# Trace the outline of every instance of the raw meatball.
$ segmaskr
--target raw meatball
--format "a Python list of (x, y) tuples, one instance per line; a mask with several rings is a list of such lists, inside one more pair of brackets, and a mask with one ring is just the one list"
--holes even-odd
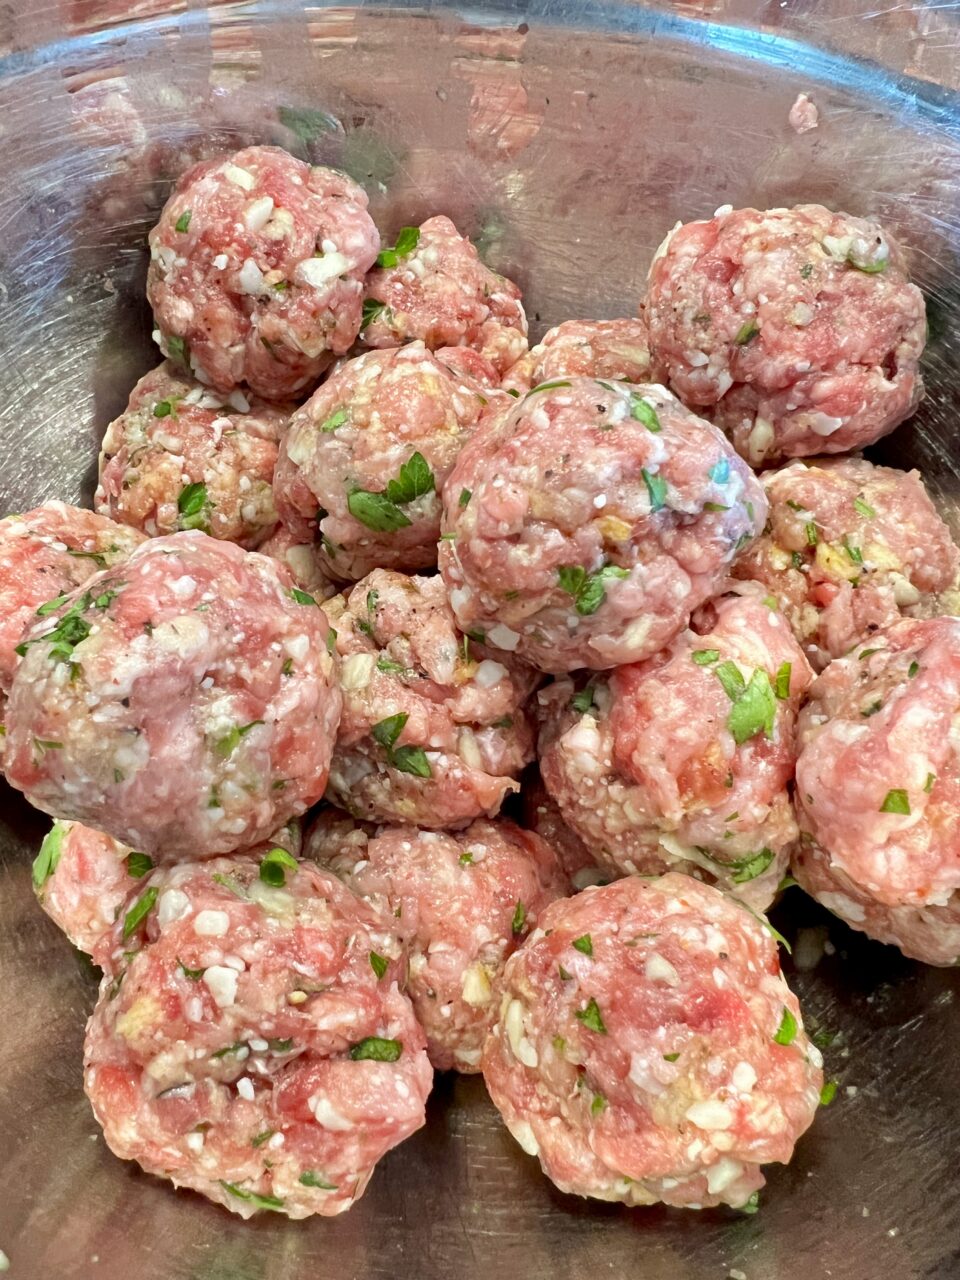
[(284, 526), (280, 525), (275, 532), (258, 548), (261, 553), (269, 556), (285, 567), (298, 587), (312, 595), (318, 600), (326, 600), (337, 593), (337, 588), (326, 573), (319, 545), (311, 538), (304, 543)]
[(634, 383), (649, 382), (651, 369), (646, 326), (642, 319), (566, 321), (548, 331), (540, 342), (516, 363), (504, 377), (502, 387), (524, 393), (544, 382), (572, 376), (587, 376)]
[(403, 228), (394, 247), (384, 250), (365, 281), (362, 341), (374, 348), (394, 347), (413, 340), (422, 340), (431, 351), (450, 346), (470, 346), (491, 360), (501, 374), (513, 365), (527, 350), (527, 323), (518, 286), (484, 266), (474, 245), (460, 234), (447, 216), (429, 218), (418, 228)]
[[(736, 578), (756, 580), (772, 593), (817, 670), (903, 615), (933, 614), (959, 602), (955, 591), (960, 555), (924, 488), (919, 474), (875, 466), (859, 457), (793, 464), (763, 477), (770, 508), (767, 530), (736, 562), (732, 571)], [(949, 601), (939, 599), (946, 591)]]
[(343, 713), (330, 772), (328, 797), (359, 818), (444, 828), (497, 812), (505, 796), (520, 789), (515, 778), (533, 755), (533, 730), (522, 707), (537, 683), (537, 673), (519, 661), (459, 633), (440, 580), (377, 569), (348, 593), (325, 606), (337, 632), (343, 694)]
[(171, 858), (251, 846), (322, 796), (342, 702), (326, 616), (270, 559), (192, 531), (151, 540), (138, 548), (122, 568), (100, 572), (26, 632), (25, 652), (14, 679), (8, 710), (6, 766), (9, 781), (43, 811), (92, 825), (136, 849)]
[(781, 975), (776, 946), (763, 921), (715, 889), (674, 873), (649, 882), (631, 878), (591, 889), (548, 907), (528, 942), (507, 962), (499, 1021), (486, 1043), (482, 1065), (486, 1085), (513, 1136), (563, 1192), (639, 1205), (661, 1202), (680, 1207), (754, 1206), (763, 1183), (762, 1163), (790, 1161), (796, 1140), (811, 1123), (818, 1104), (822, 1078), (820, 1054), (803, 1032), (798, 1003)]
[(107, 428), (100, 456), (100, 482), (94, 501), (97, 510), (152, 537), (187, 529), (200, 529), (216, 537), (253, 549), (269, 536), (277, 524), (272, 485), (278, 442), (293, 407), (272, 406), (235, 390), (228, 399), (182, 375), (167, 361), (137, 383), (125, 412)]
[(595, 680), (576, 692), (570, 681), (561, 681), (541, 694), (548, 714), (540, 742), (541, 773), (565, 820), (590, 848), (599, 864), (615, 873), (655, 874), (671, 866), (717, 883), (762, 910), (772, 902), (797, 831), (788, 791), (796, 760), (795, 724), (801, 698), (813, 676), (783, 617), (758, 600), (733, 597), (716, 602), (714, 628), (703, 636), (687, 630), (651, 660), (615, 669), (607, 681)]
[(325, 863), (357, 893), (378, 904), (408, 950), (407, 992), (426, 1037), (431, 1061), (438, 1070), (478, 1071), (484, 1038), (496, 1018), (499, 981), (505, 961), (535, 926), (547, 904), (566, 893), (567, 882), (551, 849), (540, 838), (505, 821), (477, 821), (459, 833), (427, 832), (408, 827), (385, 828), (373, 837), (351, 835), (331, 857), (329, 832), (320, 831), (318, 854), (326, 850)]
[(687, 405), (712, 407), (712, 418), (729, 433), (738, 451), (755, 466), (779, 458), (852, 451), (883, 437), (914, 411), (923, 393), (918, 364), (926, 339), (923, 294), (908, 281), (905, 257), (899, 246), (878, 224), (811, 204), (789, 209), (721, 209), (712, 219), (679, 226), (666, 239), (651, 267), (645, 306), (653, 363)]
[(309, 166), (276, 147), (252, 146), (225, 158), (198, 163), (182, 176), (149, 237), (151, 259), (146, 291), (157, 323), (156, 339), (164, 353), (224, 393), (244, 383), (266, 399), (284, 400), (313, 385), (335, 355), (347, 352), (360, 330), (363, 275), (375, 261), (380, 237), (367, 211), (367, 196), (351, 179), (330, 169)]
[(446, 360), (447, 351), (433, 355), (419, 342), (397, 350), (368, 353), (342, 365), (292, 419), (277, 468), (275, 484), (277, 506), (288, 529), (302, 542), (318, 538), (326, 571), (339, 580), (356, 580), (377, 566), (412, 570), (435, 566), (440, 525), (440, 490), (466, 440), (475, 428), (491, 397), (489, 387)]
[(762, 529), (767, 509), (761, 485), (714, 427), (691, 414), (661, 386), (629, 386), (576, 377), (527, 395), (504, 417), (497, 416), (465, 446), (443, 490), (444, 512), (439, 564), (460, 627), (484, 633), (498, 648), (514, 650), (546, 671), (561, 672), (581, 667), (606, 668), (655, 654), (688, 621), (691, 611), (713, 593), (736, 551)]
[(409, 1001), (398, 989), (403, 950), (378, 913), (326, 873), (287, 857), (286, 861), (233, 858), (154, 871), (135, 902), (113, 928), (115, 966), (105, 979), (87, 1031), (85, 1088), (111, 1151), (180, 1186), (190, 1187), (246, 1218), (264, 1208), (296, 1218), (342, 1213), (361, 1195), (379, 1157), (421, 1126), (433, 1075)]
[[(45, 838), (33, 866), (33, 884), (41, 907), (64, 932), (72, 944), (92, 956), (96, 963), (109, 967), (112, 946), (111, 930), (127, 900), (140, 889), (142, 878), (152, 870), (154, 862), (150, 856), (124, 845), (104, 833), (74, 822), (58, 820)], [(292, 821), (249, 854), (264, 854), (276, 846), (294, 856), (301, 852), (302, 836), (299, 822)]]
[(587, 846), (564, 820), (559, 808), (543, 784), (538, 772), (532, 779), (524, 779), (521, 794), (524, 824), (546, 842), (556, 855), (563, 871), (575, 889), (579, 890), (591, 884), (605, 883), (611, 875), (601, 868)]
[(54, 611), (47, 607), (52, 601), (87, 581), (98, 569), (121, 565), (143, 540), (143, 535), (96, 514), (54, 500), (21, 515), (12, 515), (0, 520), (0, 690), (8, 692), (19, 657), (17, 649), (27, 625), (36, 621), (38, 609), (42, 618)]
[(960, 618), (899, 621), (847, 657), (833, 661), (813, 685), (809, 702), (801, 715), (796, 796), (803, 843), (794, 864), (796, 878), (817, 899), (852, 926), (929, 964), (950, 965), (960, 961), (960, 749), (955, 728), (960, 714)]

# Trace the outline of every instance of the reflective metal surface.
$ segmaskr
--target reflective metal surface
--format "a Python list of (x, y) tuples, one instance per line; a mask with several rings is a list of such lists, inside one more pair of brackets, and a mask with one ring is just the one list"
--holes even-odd
[[(849, 0), (717, 0), (658, 8), (598, 2), (375, 9), (274, 4), (166, 5), (163, 0), (64, 0), (59, 4), (0, 4), (0, 396), (2, 508), (23, 509), (50, 495), (89, 500), (100, 433), (154, 357), (142, 295), (146, 232), (174, 174), (194, 157), (252, 140), (273, 141), (347, 169), (366, 184), (384, 230), (443, 211), (479, 240), (489, 261), (523, 283), (535, 331), (564, 318), (632, 311), (652, 249), (675, 219), (706, 214), (722, 203), (782, 204), (811, 199), (886, 218), (914, 250), (916, 275), (932, 303), (927, 398), (914, 427), (902, 428), (875, 452), (886, 462), (920, 466), (952, 520), (960, 486), (958, 366), (960, 221), (960, 37), (952, 7)], [(925, 970), (844, 930), (790, 889), (776, 919), (808, 967), (827, 931), (837, 951), (792, 979), (815, 1026), (836, 1036), (826, 1053), (827, 1071), (841, 1086), (786, 1170), (774, 1167), (757, 1216), (592, 1206), (557, 1194), (506, 1135), (476, 1080), (438, 1077), (427, 1128), (383, 1161), (364, 1200), (343, 1219), (290, 1224), (275, 1217), (244, 1224), (188, 1193), (178, 1193), (108, 1155), (80, 1089), (81, 1038), (95, 977), (32, 902), (28, 865), (47, 823), (8, 791), (0, 792), (0, 1243), (16, 1280), (102, 1277), (106, 1280), (397, 1280), (626, 1276), (652, 1280), (721, 1280), (732, 1271), (753, 1280), (955, 1280), (960, 1274), (960, 1065), (960, 1002), (955, 971)], [(820, 128), (798, 137), (787, 124), (788, 108), (802, 90), (820, 107)]]

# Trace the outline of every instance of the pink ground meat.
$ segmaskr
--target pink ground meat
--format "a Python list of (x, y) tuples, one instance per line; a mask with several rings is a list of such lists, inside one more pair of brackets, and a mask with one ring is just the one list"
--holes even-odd
[(408, 955), (406, 989), (425, 1034), (431, 1061), (437, 1069), (478, 1072), (483, 1042), (496, 1017), (503, 964), (536, 925), (546, 905), (566, 892), (568, 884), (551, 849), (539, 837), (503, 820), (495, 822), (477, 821), (458, 833), (420, 831), (410, 827), (384, 828), (371, 838), (352, 835), (331, 853), (329, 832), (321, 831), (317, 847), (326, 865), (357, 893), (378, 905), (405, 945)]
[(955, 727), (960, 706), (960, 619), (944, 618), (897, 622), (846, 657), (832, 662), (814, 684), (799, 722), (801, 752), (797, 765), (796, 797), (803, 849), (795, 861), (795, 874), (805, 888), (848, 923), (930, 964), (955, 964), (960, 956), (960, 770)]
[(415, 340), (423, 341), (430, 350), (451, 346), (471, 346), (491, 361), (501, 374), (511, 367), (527, 350), (527, 325), (518, 286), (484, 266), (474, 245), (460, 234), (447, 216), (431, 217), (418, 228), (407, 228), (398, 236), (397, 247), (388, 247), (377, 261), (388, 260), (390, 265), (378, 266), (367, 275), (364, 291), (364, 326), (361, 336), (366, 345), (377, 348), (394, 347)]
[(397, 350), (370, 353), (343, 363), (293, 418), (277, 468), (274, 493), (283, 522), (300, 541), (317, 540), (327, 573), (340, 580), (356, 580), (375, 567), (415, 570), (435, 566), (440, 528), (440, 491), (460, 451), (494, 394), (495, 374), (484, 360), (472, 366), (482, 379), (466, 371), (460, 353), (441, 351), (433, 355), (419, 341)]
[(181, 374), (167, 361), (138, 382), (124, 413), (107, 428), (100, 455), (100, 482), (95, 497), (96, 510), (153, 537), (188, 529), (199, 529), (252, 550), (271, 534), (278, 522), (272, 487), (278, 441), (293, 408), (271, 405), (236, 390), (227, 398)]
[(325, 600), (337, 593), (337, 588), (327, 575), (320, 546), (311, 538), (304, 542), (282, 524), (257, 550), (277, 561), (291, 576), (298, 587), (315, 597), (318, 601)]
[(26, 627), (37, 621), (37, 610), (80, 585), (100, 569), (122, 565), (143, 539), (142, 535), (100, 515), (54, 500), (21, 515), (12, 515), (0, 520), (0, 690), (8, 692), (20, 657), (16, 651)]
[(736, 552), (762, 529), (767, 511), (762, 487), (717, 429), (692, 414), (661, 387), (572, 378), (527, 395), (505, 416), (496, 413), (464, 448), (445, 486), (440, 566), (459, 625), (551, 672), (610, 667), (654, 654), (686, 624), (693, 609), (714, 592)]
[(574, 890), (578, 891), (591, 884), (604, 883), (614, 876), (609, 870), (600, 867), (588, 847), (565, 821), (558, 806), (543, 784), (538, 772), (532, 777), (524, 777), (521, 795), (524, 825), (539, 836), (551, 847)]
[(853, 457), (792, 464), (765, 475), (763, 481), (770, 507), (768, 525), (761, 537), (740, 556), (732, 571), (736, 578), (754, 580), (774, 595), (816, 670), (904, 615), (923, 616), (955, 609), (960, 601), (956, 588), (960, 557), (917, 472), (902, 472)]
[(155, 336), (165, 355), (224, 393), (244, 384), (268, 400), (284, 400), (311, 388), (334, 357), (348, 351), (360, 330), (362, 279), (376, 257), (380, 238), (367, 210), (366, 193), (345, 175), (301, 162), (279, 148), (254, 146), (220, 159), (201, 162), (183, 174), (150, 235), (151, 260), (146, 289), (158, 329)]
[(398, 989), (403, 950), (380, 916), (336, 880), (309, 863), (274, 864), (268, 880), (256, 859), (240, 857), (155, 871), (112, 932), (116, 962), (104, 981), (85, 1039), (85, 1088), (112, 1152), (177, 1185), (190, 1187), (246, 1218), (262, 1208), (297, 1218), (342, 1213), (361, 1195), (379, 1157), (421, 1126), (433, 1076), (409, 1001)]
[(506, 964), (499, 1021), (486, 1044), (482, 1067), (488, 1090), (513, 1136), (563, 1192), (639, 1205), (661, 1202), (682, 1207), (751, 1206), (764, 1182), (762, 1164), (790, 1161), (796, 1141), (815, 1117), (822, 1080), (820, 1054), (803, 1032), (798, 1003), (780, 973), (776, 944), (759, 919), (728, 897), (683, 875), (672, 874), (646, 882), (633, 877), (583, 892), (546, 908), (533, 935)]
[(346, 598), (338, 597), (324, 606), (336, 630), (341, 663), (343, 711), (328, 783), (328, 797), (359, 818), (436, 827), (455, 826), (498, 811), (505, 796), (520, 789), (515, 777), (533, 756), (534, 732), (523, 706), (538, 681), (537, 673), (515, 658), (464, 636), (457, 628), (440, 579), (404, 575), (379, 568), (355, 586)]
[[(132, 895), (138, 894), (142, 880), (155, 865), (151, 857), (117, 841), (104, 833), (74, 822), (57, 820), (45, 838), (33, 866), (33, 884), (40, 905), (66, 935), (71, 943), (106, 968), (111, 967), (112, 927)], [(299, 822), (294, 820), (248, 854), (263, 855), (275, 847), (281, 847), (293, 856), (301, 853), (302, 835)]]
[(654, 367), (687, 404), (711, 410), (710, 417), (727, 431), (739, 452), (755, 466), (780, 458), (852, 451), (883, 437), (914, 411), (923, 391), (918, 365), (925, 341), (925, 310), (922, 294), (908, 279), (904, 252), (879, 224), (813, 204), (789, 209), (719, 211), (712, 219), (685, 224), (671, 232), (652, 264), (644, 307)]
[(674, 867), (730, 890), (760, 910), (771, 905), (797, 831), (788, 791), (796, 760), (795, 723), (801, 698), (813, 676), (782, 615), (757, 600), (732, 597), (716, 602), (714, 628), (702, 635), (687, 630), (647, 662), (622, 667), (576, 691), (571, 681), (561, 681), (541, 693), (546, 717), (539, 748), (542, 777), (568, 825), (585, 841), (599, 864), (615, 874), (654, 874)]
[(323, 793), (341, 705), (332, 641), (324, 614), (271, 559), (191, 531), (144, 542), (121, 568), (101, 571), (27, 631), (8, 706), (6, 766), (9, 780), (40, 810), (96, 827), (138, 850), (171, 858), (249, 847), (313, 804)]
[(523, 393), (544, 382), (572, 376), (585, 376), (635, 383), (650, 382), (651, 367), (646, 326), (642, 319), (566, 321), (549, 330), (540, 342), (521, 358), (505, 375), (501, 386)]

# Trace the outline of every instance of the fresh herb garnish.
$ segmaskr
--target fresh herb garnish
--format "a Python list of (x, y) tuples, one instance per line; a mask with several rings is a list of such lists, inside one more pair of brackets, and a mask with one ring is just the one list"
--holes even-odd
[(792, 1044), (797, 1034), (798, 1026), (796, 1019), (789, 1009), (784, 1006), (781, 1020), (777, 1031), (774, 1036), (774, 1041), (779, 1044), (785, 1046)]
[(133, 851), (126, 857), (125, 862), (128, 874), (134, 878), (141, 878), (154, 868), (153, 860), (143, 852)]
[(128, 939), (136, 930), (153, 908), (156, 902), (159, 891), (157, 887), (153, 886), (146, 890), (143, 894), (125, 915), (122, 931), (122, 936), (124, 940)]
[(892, 789), (887, 792), (879, 811), (885, 813), (905, 815), (910, 815), (911, 809), (907, 791), (903, 789)]
[(575, 1011), (575, 1016), (582, 1024), (596, 1033), (606, 1035), (607, 1030), (598, 1005), (595, 998), (591, 997), (584, 1009)]
[(586, 955), (592, 958), (593, 954), (592, 940), (590, 934), (585, 934), (573, 940), (571, 944), (573, 948)]
[(377, 267), (392, 268), (397, 266), (401, 259), (409, 257), (417, 248), (420, 238), (420, 227), (408, 226), (401, 229), (397, 236), (395, 246), (382, 249), (378, 255), (376, 261)]
[(400, 1058), (403, 1047), (401, 1041), (372, 1036), (363, 1039), (352, 1046), (349, 1052), (350, 1058), (354, 1060), (371, 1060), (383, 1062), (395, 1062)]
[(260, 862), (259, 877), (261, 881), (273, 887), (282, 887), (286, 882), (286, 871), (297, 872), (299, 864), (287, 851), (279, 847), (275, 847), (268, 852)]

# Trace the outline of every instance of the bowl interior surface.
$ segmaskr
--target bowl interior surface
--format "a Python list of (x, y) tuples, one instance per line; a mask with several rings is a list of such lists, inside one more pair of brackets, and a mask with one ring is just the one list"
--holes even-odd
[[(486, 261), (522, 284), (534, 335), (565, 318), (633, 314), (655, 246), (676, 220), (709, 215), (720, 204), (774, 206), (812, 200), (885, 220), (907, 245), (929, 306), (928, 395), (916, 418), (871, 451), (876, 461), (920, 470), (957, 534), (960, 452), (955, 437), (960, 299), (960, 104), (951, 87), (960, 35), (903, 5), (870, 18), (850, 4), (729, 9), (729, 25), (667, 8), (608, 3), (360, 8), (274, 3), (168, 6), (161, 1), (70, 0), (48, 9), (14, 1), (0, 17), (0, 143), (6, 162), (0, 197), (0, 490), (4, 514), (53, 498), (90, 502), (100, 438), (137, 378), (158, 360), (143, 294), (147, 234), (177, 174), (194, 160), (260, 141), (345, 169), (365, 185), (383, 233), (443, 211), (478, 242)], [(955, 1280), (960, 1273), (960, 1184), (953, 1167), (960, 1136), (960, 1012), (955, 971), (924, 968), (851, 932), (790, 889), (774, 919), (799, 946), (787, 969), (840, 1088), (785, 1168), (771, 1167), (759, 1214), (626, 1209), (561, 1195), (505, 1133), (477, 1078), (438, 1076), (425, 1129), (382, 1161), (365, 1197), (343, 1218), (294, 1224), (268, 1214), (246, 1224), (111, 1157), (80, 1088), (83, 1024), (96, 996), (96, 974), (34, 904), (28, 866), (49, 823), (7, 788), (0, 791), (0, 1242), (16, 1280), (98, 1276), (106, 1280), (493, 1279), (507, 1268), (523, 1280), (602, 1274), (656, 1280), (720, 1280), (733, 1270), (752, 1280)], [(798, 136), (786, 119), (799, 91), (819, 106), (820, 128)]]

